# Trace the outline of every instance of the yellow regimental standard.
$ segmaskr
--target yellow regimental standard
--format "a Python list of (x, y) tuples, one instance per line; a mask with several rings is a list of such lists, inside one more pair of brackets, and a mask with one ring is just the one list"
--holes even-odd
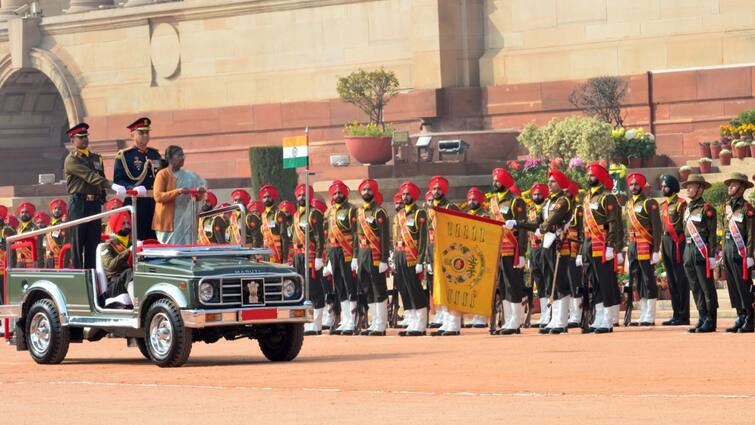
[(433, 300), (435, 304), (447, 306), (449, 310), (485, 316), (491, 316), (493, 297), (495, 287), (503, 223), (496, 221), (459, 212), (443, 209), (437, 209), (437, 218), (434, 263)]

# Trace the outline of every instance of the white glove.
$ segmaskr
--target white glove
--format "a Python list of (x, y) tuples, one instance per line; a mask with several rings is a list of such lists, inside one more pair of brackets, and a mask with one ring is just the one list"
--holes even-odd
[(422, 264), (418, 264), (415, 266), (415, 270), (416, 274), (419, 274), (423, 272), (423, 268), (424, 269)]
[(619, 252), (617, 255), (617, 262), (620, 264), (624, 264), (624, 258), (623, 253)]
[(708, 259), (710, 268), (714, 268), (716, 263), (716, 261), (714, 257), (711, 257)]
[(576, 266), (579, 267), (583, 266), (583, 260), (582, 255), (577, 255), (576, 259), (575, 260)]
[(608, 247), (606, 248), (605, 257), (608, 262), (614, 258), (614, 251), (612, 247)]
[(324, 266), (323, 261), (321, 258), (316, 258), (314, 264), (315, 262), (315, 267), (316, 271), (317, 271), (321, 270)]
[(355, 272), (358, 270), (358, 262), (357, 258), (353, 258), (351, 262), (351, 270)]
[(755, 259), (751, 257), (748, 257), (746, 260), (747, 267), (748, 269), (753, 267), (755, 264)]
[(323, 272), (323, 277), (327, 277), (332, 275), (332, 269), (330, 263), (328, 263), (328, 265), (324, 267)]
[(505, 227), (510, 230), (515, 228), (517, 225), (517, 221), (515, 220), (506, 220), (505, 223)]
[(111, 189), (116, 192), (117, 197), (118, 196), (122, 196), (125, 195), (126, 191), (126, 188), (123, 186), (116, 184), (112, 184)]
[(133, 189), (137, 192), (137, 196), (140, 197), (144, 196), (147, 192), (147, 189), (143, 186), (137, 186)]
[(525, 265), (525, 260), (524, 256), (519, 256), (517, 265), (513, 267), (523, 269)]
[(535, 235), (538, 237), (542, 237), (542, 234), (539, 228), (537, 230), (536, 228)]
[(384, 273), (388, 270), (388, 266), (387, 263), (381, 262), (379, 264), (379, 270), (378, 268), (379, 273)]
[(425, 265), (425, 268), (428, 273), (431, 274), (433, 273), (433, 269), (432, 264), (429, 263)]
[(653, 264), (653, 265), (658, 263), (660, 259), (659, 253), (655, 252), (652, 253), (652, 254), (650, 263)]

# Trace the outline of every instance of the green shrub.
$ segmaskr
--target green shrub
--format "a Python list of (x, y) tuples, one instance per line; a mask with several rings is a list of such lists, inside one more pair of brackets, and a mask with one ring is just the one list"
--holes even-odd
[(251, 186), (253, 193), (257, 193), (262, 186), (266, 184), (270, 184), (276, 187), (279, 193), (278, 200), (293, 199), (294, 190), (297, 183), (298, 176), (295, 169), (283, 169), (282, 164), (282, 160), (283, 150), (281, 146), (263, 146), (249, 148), (249, 158), (251, 170)]
[(573, 116), (562, 120), (552, 119), (545, 127), (539, 128), (533, 124), (527, 125), (516, 139), (526, 146), (532, 156), (538, 158), (559, 158), (570, 159), (576, 156), (588, 161), (597, 161), (601, 159), (610, 159), (615, 151), (616, 142), (611, 136), (611, 126), (595, 118)]

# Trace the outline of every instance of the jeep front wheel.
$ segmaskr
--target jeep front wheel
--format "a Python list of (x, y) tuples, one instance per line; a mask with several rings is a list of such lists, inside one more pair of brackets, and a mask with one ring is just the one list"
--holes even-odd
[(160, 299), (150, 306), (144, 321), (146, 350), (154, 363), (161, 367), (178, 367), (184, 364), (187, 360), (191, 351), (192, 343), (192, 329), (184, 327), (179, 309), (168, 299)]
[(261, 350), (267, 359), (275, 362), (282, 361), (290, 361), (296, 358), (301, 349), (304, 337), (303, 324), (287, 324), (273, 326), (268, 333), (260, 337), (258, 341)]
[(25, 330), (25, 335), (27, 346), (33, 359), (40, 364), (58, 364), (62, 362), (66, 355), (69, 347), (70, 337), (69, 329), (61, 324), (57, 309), (54, 303), (48, 299), (40, 299), (31, 306), (27, 315)]

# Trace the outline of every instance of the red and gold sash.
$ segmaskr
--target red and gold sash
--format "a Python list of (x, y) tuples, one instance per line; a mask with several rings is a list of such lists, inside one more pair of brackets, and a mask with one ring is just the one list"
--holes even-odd
[(366, 218), (365, 212), (364, 208), (359, 208), (357, 215), (358, 220), (363, 232), (359, 242), (360, 248), (369, 248), (371, 251), (373, 261), (373, 265), (379, 265), (381, 261), (382, 246), (382, 242), (371, 227)]
[[(681, 244), (684, 239), (683, 232), (678, 234), (676, 231), (674, 226), (670, 219), (669, 212), (669, 205), (668, 201), (661, 207), (662, 216), (665, 228), (675, 245), (675, 252), (676, 262), (679, 263), (682, 261), (681, 254)], [(683, 203), (678, 197), (675, 203)]]
[[(416, 265), (418, 257), (418, 247), (417, 242), (412, 236), (407, 223), (406, 211), (402, 209), (397, 216), (397, 220), (400, 231), (400, 240), (397, 246), (396, 250), (404, 252), (406, 258), (407, 266), (412, 266)], [(415, 226), (416, 224), (416, 213), (415, 215)]]
[[(274, 263), (282, 263), (282, 245), (281, 236), (274, 234), (267, 220), (267, 214), (265, 214), (261, 226), (261, 231), (263, 236), (264, 246), (272, 250), (270, 261)], [(273, 217), (277, 220), (276, 214), (273, 211)], [(277, 223), (277, 225), (281, 225), (281, 223)]]
[[(742, 277), (744, 280), (748, 280), (748, 271), (746, 259), (747, 259), (746, 244), (742, 235), (734, 219), (734, 213), (729, 204), (725, 204), (725, 214), (727, 221), (728, 229), (735, 244), (737, 251), (742, 259)], [(748, 208), (746, 203), (742, 213), (744, 216), (744, 209)]]
[[(540, 248), (542, 245), (542, 237), (538, 237), (534, 232), (530, 232), (529, 234), (530, 248)], [(532, 206), (528, 212), (528, 221), (532, 223), (536, 223), (539, 210), (537, 206)]]
[[(503, 227), (500, 249), (500, 255), (505, 257), (514, 256), (518, 260), (519, 252), (518, 241), (514, 232), (515, 231)], [(494, 199), (491, 200), (491, 211), (495, 220), (503, 222), (506, 221), (497, 199), (494, 194)]]
[(353, 234), (350, 232), (346, 232), (342, 231), (338, 223), (337, 216), (337, 208), (333, 207), (330, 211), (329, 216), (329, 223), (328, 234), (330, 246), (334, 248), (339, 246), (342, 250), (344, 255), (345, 261), (349, 262), (353, 257)]
[(640, 223), (635, 211), (635, 203), (632, 202), (627, 209), (629, 220), (631, 225), (629, 231), (630, 241), (635, 243), (637, 247), (637, 255), (639, 260), (649, 260), (651, 257), (653, 238), (646, 228)]

